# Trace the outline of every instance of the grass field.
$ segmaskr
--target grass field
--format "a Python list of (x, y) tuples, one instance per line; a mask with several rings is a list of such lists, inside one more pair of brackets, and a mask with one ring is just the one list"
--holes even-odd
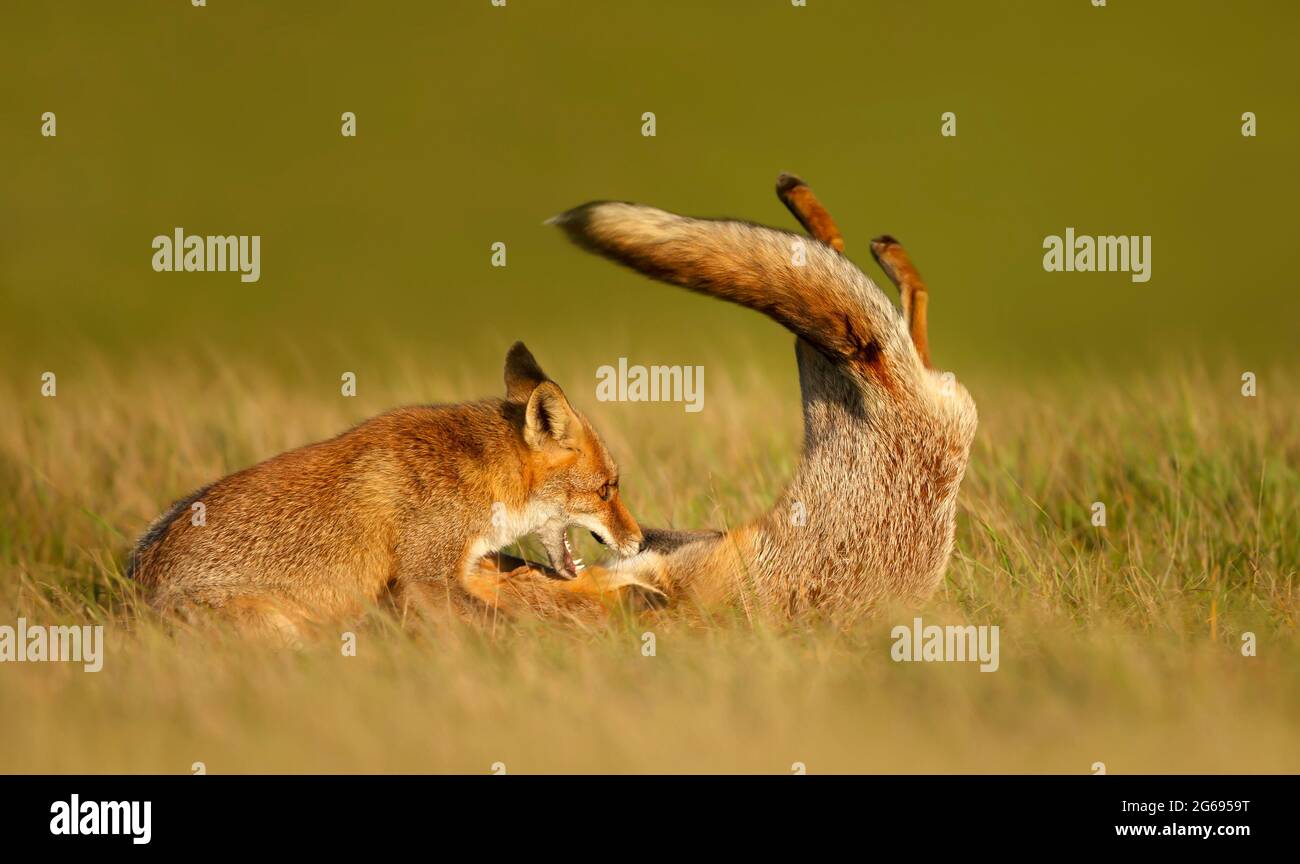
[[(367, 5), (313, 0), (115, 3), (0, 3), (0, 149), (0, 620), (103, 623), (108, 652), (97, 674), (73, 664), (0, 663), (0, 772), (182, 772), (363, 771), (704, 771), (790, 772), (991, 771), (1300, 771), (1300, 363), (1296, 356), (1300, 118), (1293, 88), (1300, 4), (1191, 0), (929, 3), (545, 0)], [(722, 528), (763, 512), (795, 468), (802, 431), (790, 334), (762, 316), (656, 283), (574, 249), (543, 219), (598, 198), (797, 228), (772, 191), (781, 170), (804, 176), (842, 227), (848, 256), (885, 287), (869, 238), (900, 237), (930, 286), (933, 355), (972, 391), (982, 420), (960, 497), (956, 549), (942, 587), (923, 609), (884, 609), (844, 630), (806, 621), (782, 628), (734, 614), (703, 623), (677, 610), (589, 629), (512, 624), (408, 634), (380, 616), (359, 626), (356, 658), (329, 643), (290, 653), (165, 631), (142, 612), (121, 568), (131, 543), (172, 500), (218, 477), (398, 405), (498, 395), (505, 349), (520, 337), (600, 429), (621, 465), (627, 503), (643, 524)], [(705, 367), (705, 409), (595, 402), (595, 370), (618, 360)], [(928, 622), (998, 625), (1001, 667), (892, 662), (890, 630), (920, 614)], [(257, 282), (230, 272), (155, 272), (153, 239), (175, 232), (262, 238)], [(1067, 233), (1150, 238), (1149, 282), (1125, 272), (1045, 272), (1044, 240)], [(357, 397), (339, 395), (343, 372), (357, 373)], [(1240, 394), (1244, 371), (1258, 375), (1258, 396)], [(43, 372), (57, 373), (57, 396), (40, 395)], [(1093, 502), (1106, 505), (1106, 527), (1091, 524)]]
[[(1090, 772), (1101, 761), (1109, 772), (1300, 771), (1300, 585), (1300, 432), (1294, 424), (1300, 368), (1258, 368), (1259, 396), (1239, 394), (1241, 368), (1175, 363), (1128, 377), (1078, 370), (1037, 379), (965, 378), (981, 410), (981, 425), (961, 497), (957, 547), (944, 586), (924, 609), (887, 609), (846, 631), (814, 623), (781, 629), (734, 614), (702, 625), (672, 611), (584, 630), (499, 621), (495, 627), (408, 634), (380, 616), (361, 624), (356, 658), (327, 643), (293, 653), (163, 631), (140, 612), (121, 571), (128, 544), (169, 501), (208, 480), (289, 447), (334, 434), (360, 418), (401, 403), (463, 399), (497, 392), (498, 368), (428, 371), (397, 355), (374, 360), (354, 400), (338, 396), (338, 373), (232, 365), (203, 353), (169, 365), (86, 360), (60, 378), (57, 397), (40, 397), (38, 375), (0, 385), (11, 416), (0, 432), (0, 623), (103, 623), (108, 644), (102, 672), (85, 673), (78, 664), (7, 664), (0, 693), (0, 768), (22, 772), (189, 772), (196, 761), (212, 772), (489, 772), (498, 761), (510, 772), (789, 772), (800, 761), (812, 772)], [(711, 364), (706, 412), (688, 416), (677, 406), (639, 407), (653, 417), (592, 399), (592, 367), (576, 352), (549, 369), (601, 429), (623, 468), (628, 502), (643, 524), (734, 525), (766, 508), (795, 464), (800, 433), (794, 377), (743, 371), (734, 357)], [(983, 674), (970, 664), (894, 663), (889, 630), (919, 614), (929, 622), (996, 624), (1001, 628), (1001, 669)], [(1104, 529), (1089, 522), (1094, 500), (1108, 505)], [(1242, 656), (1241, 636), (1255, 633), (1258, 656)], [(654, 657), (641, 653), (646, 631), (657, 637)]]

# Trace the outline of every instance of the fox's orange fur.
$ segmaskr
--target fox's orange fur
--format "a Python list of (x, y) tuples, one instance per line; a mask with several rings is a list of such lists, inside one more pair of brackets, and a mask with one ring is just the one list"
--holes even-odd
[[(178, 502), (148, 530), (134, 551), (129, 569), (160, 610), (189, 616), (212, 609), (243, 626), (296, 639), (306, 625), (344, 620), (392, 592), (400, 608), (425, 612), (485, 605), (512, 609), (544, 603), (548, 612), (571, 607), (568, 598), (606, 590), (572, 565), (564, 532), (569, 525), (584, 526), (623, 556), (637, 551), (643, 537), (619, 496), (617, 467), (593, 428), (543, 373), (521, 342), (511, 350), (506, 363), (506, 398), (456, 405), (402, 408), (373, 418), (335, 438), (290, 451), (222, 479)], [(528, 596), (526, 579), (517, 587), (485, 557), (531, 532), (539, 535), (552, 558), (557, 584)], [(202, 520), (193, 518), (196, 503), (202, 503)]]
[(793, 478), (770, 512), (730, 532), (677, 532), (665, 543), (658, 532), (647, 530), (647, 551), (612, 568), (617, 577), (657, 585), (674, 601), (690, 600), (706, 605), (738, 601), (782, 617), (816, 612), (844, 618), (868, 611), (881, 598), (925, 598), (938, 586), (952, 549), (957, 496), (977, 424), (974, 402), (952, 375), (931, 370), (925, 318), (927, 293), (906, 253), (893, 238), (879, 237), (872, 249), (903, 296), (903, 316), (868, 277), (839, 252), (843, 244), (834, 222), (798, 178), (782, 175), (777, 193), (814, 236), (812, 244), (791, 233), (739, 221), (694, 219), (631, 203), (595, 202), (554, 219), (577, 244), (655, 278), (764, 312), (795, 333), (805, 432), (802, 460)]
[[(609, 202), (591, 203), (554, 219), (577, 244), (653, 277), (761, 311), (795, 333), (805, 431), (802, 462), (770, 512), (729, 532), (645, 530), (643, 552), (608, 568), (591, 566), (567, 582), (520, 560), (484, 556), (482, 503), (497, 494), (517, 504), (538, 484), (530, 469), (490, 482), (473, 470), (454, 477), (420, 469), (425, 429), (476, 428), (494, 440), (517, 428), (520, 394), (541, 389), (532, 356), (514, 379), (508, 362), (506, 401), (442, 409), (407, 409), (377, 418), (334, 441), (284, 455), (197, 493), (232, 514), (225, 539), (196, 533), (178, 518), (194, 499), (181, 502), (140, 542), (138, 574), (163, 606), (200, 603), (288, 631), (324, 606), (338, 613), (350, 598), (394, 585), (407, 602), (437, 605), (455, 593), (495, 608), (584, 616), (615, 592), (657, 604), (666, 600), (711, 606), (742, 601), (755, 610), (788, 618), (814, 612), (840, 617), (862, 614), (883, 598), (925, 598), (937, 587), (951, 553), (958, 491), (977, 425), (974, 402), (952, 375), (931, 369), (926, 318), (928, 293), (904, 249), (890, 237), (877, 238), (871, 250), (902, 296), (903, 315), (841, 251), (842, 239), (830, 216), (799, 179), (783, 174), (777, 192), (814, 237), (805, 249), (799, 235), (743, 222), (694, 219), (639, 205)], [(438, 525), (456, 525), (452, 544), (419, 509), (443, 499)], [(373, 434), (384, 444), (373, 457), (348, 436)], [(468, 424), (440, 425), (438, 411), (451, 411)], [(290, 503), (325, 520), (303, 525)], [(589, 460), (588, 484), (610, 461)], [(474, 503), (462, 511), (455, 498), (469, 489)], [(270, 490), (277, 477), (291, 492), (286, 496)], [(619, 504), (608, 513), (616, 521), (626, 514)], [(344, 491), (324, 489), (343, 476)], [(589, 526), (590, 513), (570, 519)], [(580, 427), (599, 445), (584, 420)]]

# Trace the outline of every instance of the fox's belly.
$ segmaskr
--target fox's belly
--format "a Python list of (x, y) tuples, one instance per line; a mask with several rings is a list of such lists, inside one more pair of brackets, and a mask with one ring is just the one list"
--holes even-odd
[(800, 519), (769, 518), (762, 524), (750, 567), (758, 586), (769, 586), (767, 601), (792, 615), (815, 610), (826, 612), (844, 611), (865, 612), (883, 599), (916, 600), (926, 599), (941, 583), (951, 552), (956, 517), (953, 506), (926, 509), (926, 518), (913, 518), (906, 508), (886, 512), (805, 514)]

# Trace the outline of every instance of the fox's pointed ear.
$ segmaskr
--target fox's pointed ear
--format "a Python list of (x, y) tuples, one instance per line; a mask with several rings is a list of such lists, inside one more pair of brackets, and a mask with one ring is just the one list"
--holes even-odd
[(513, 344), (506, 357), (504, 376), (507, 401), (525, 405), (536, 388), (548, 379), (527, 347), (520, 341)]
[(582, 431), (581, 422), (558, 385), (548, 379), (535, 387), (527, 400), (523, 433), (526, 442), (531, 448), (539, 450), (552, 445), (574, 447)]

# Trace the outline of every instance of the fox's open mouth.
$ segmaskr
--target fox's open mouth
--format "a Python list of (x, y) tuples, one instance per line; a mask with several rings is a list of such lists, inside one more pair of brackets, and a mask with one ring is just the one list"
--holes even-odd
[(555, 577), (568, 580), (576, 578), (583, 569), (583, 561), (574, 557), (574, 551), (569, 538), (569, 526), (553, 523), (547, 525), (537, 534), (549, 560), (548, 573)]
[[(550, 560), (549, 569), (557, 578), (574, 579), (586, 569), (583, 559), (575, 557), (575, 550), (570, 536), (575, 527), (572, 523), (561, 529), (548, 528), (540, 533), (540, 538)], [(592, 537), (616, 557), (624, 557), (625, 549), (617, 545), (604, 532), (587, 528)]]
[(561, 565), (558, 569), (566, 576), (570, 578), (575, 578), (584, 567), (582, 559), (575, 559), (573, 556), (573, 551), (566, 531), (562, 536), (563, 556), (563, 560)]

